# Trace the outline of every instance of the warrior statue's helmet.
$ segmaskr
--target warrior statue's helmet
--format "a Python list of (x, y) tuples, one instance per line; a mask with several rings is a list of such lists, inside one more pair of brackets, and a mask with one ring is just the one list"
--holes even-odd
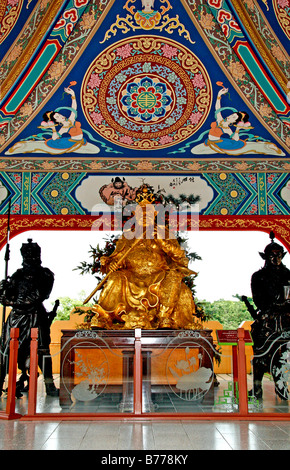
[(35, 260), (36, 260), (40, 262), (41, 254), (41, 249), (37, 243), (32, 242), (32, 239), (27, 239), (28, 243), (23, 243), (21, 248), (20, 251), (24, 261)]
[(266, 246), (264, 250), (264, 252), (259, 252), (260, 256), (265, 260), (269, 259), (271, 252), (276, 251), (280, 251), (283, 259), (286, 254), (287, 253), (282, 246), (275, 242), (274, 243), (275, 235), (273, 231), (271, 231), (270, 234), (271, 243)]

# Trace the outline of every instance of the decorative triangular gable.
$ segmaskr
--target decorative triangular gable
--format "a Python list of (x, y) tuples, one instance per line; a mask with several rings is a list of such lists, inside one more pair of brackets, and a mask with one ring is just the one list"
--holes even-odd
[[(22, 215), (89, 215), (97, 204), (105, 202), (101, 188), (110, 186), (118, 178), (132, 190), (145, 182), (175, 194), (200, 194), (200, 215), (276, 216), (289, 214), (288, 187), (289, 173), (289, 74), (287, 6), (277, 1), (239, 0), (129, 0), (121, 2), (112, 0), (14, 1), (18, 9), (14, 20), (1, 36), (0, 164), (3, 193), (0, 209), (4, 215), (12, 198), (12, 213)], [(3, 25), (12, 14), (11, 2), (4, 2), (0, 15)], [(89, 196), (94, 187), (96, 196), (93, 201)]]

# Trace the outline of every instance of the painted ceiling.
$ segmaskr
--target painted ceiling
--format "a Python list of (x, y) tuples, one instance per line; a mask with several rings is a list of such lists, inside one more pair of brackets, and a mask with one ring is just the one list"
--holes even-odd
[(290, 73), (289, 60), (290, 18), (290, 0), (2, 0), (0, 7), (0, 168), (0, 212), (5, 215), (10, 199), (12, 214), (32, 216), (91, 215), (99, 204), (109, 205), (115, 191), (124, 199), (133, 200), (137, 189), (144, 182), (165, 193), (199, 195), (199, 213), (205, 215), (266, 216), (289, 215), (290, 194), (289, 161), (290, 135)]

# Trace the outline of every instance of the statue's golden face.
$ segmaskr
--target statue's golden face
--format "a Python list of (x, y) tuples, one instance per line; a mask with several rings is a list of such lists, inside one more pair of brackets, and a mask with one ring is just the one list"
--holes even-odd
[(154, 205), (148, 204), (144, 206), (138, 205), (135, 212), (136, 230), (136, 238), (151, 238), (154, 232), (156, 213)]

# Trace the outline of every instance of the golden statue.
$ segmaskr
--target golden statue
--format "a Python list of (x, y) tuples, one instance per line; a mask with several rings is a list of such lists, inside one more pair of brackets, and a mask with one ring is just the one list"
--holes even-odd
[[(141, 228), (138, 238), (131, 239), (125, 229), (122, 236), (117, 242), (115, 250), (110, 256), (101, 257), (102, 271), (106, 276), (84, 303), (88, 301), (101, 286), (102, 288), (98, 302), (92, 309), (95, 314), (91, 321), (91, 326), (108, 329), (132, 329), (136, 328), (149, 329), (167, 328), (174, 329), (196, 329), (202, 327), (195, 316), (195, 305), (192, 293), (184, 281), (184, 277), (197, 274), (188, 268), (188, 259), (177, 240), (167, 228), (163, 227), (162, 238), (156, 223), (156, 213), (153, 203), (154, 199), (145, 187), (136, 199), (138, 204), (135, 213), (137, 224)], [(146, 228), (153, 227), (151, 237), (146, 239)]]

